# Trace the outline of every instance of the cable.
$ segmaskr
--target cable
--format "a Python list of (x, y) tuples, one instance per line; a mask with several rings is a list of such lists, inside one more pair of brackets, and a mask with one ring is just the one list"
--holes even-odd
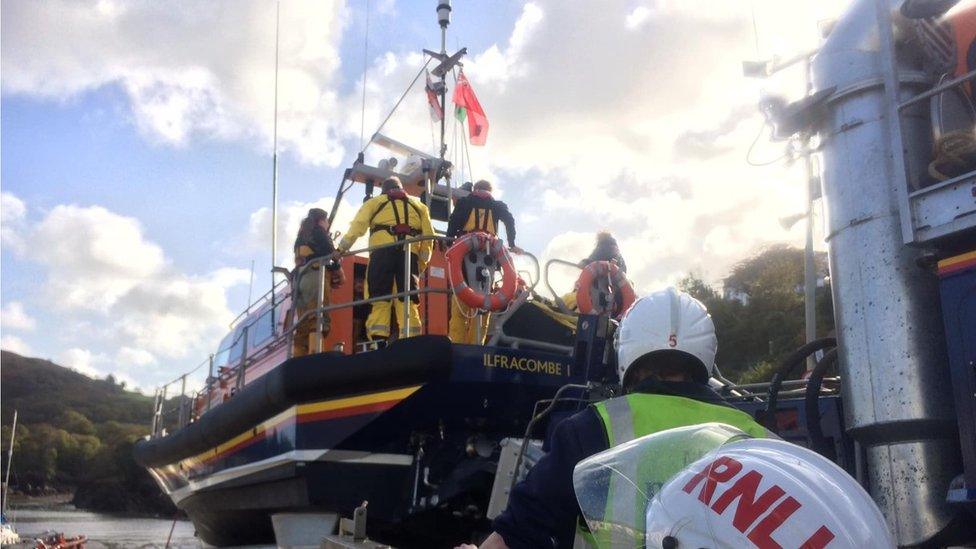
[(807, 357), (822, 349), (836, 346), (836, 339), (832, 337), (826, 337), (809, 342), (787, 357), (776, 370), (768, 390), (766, 407), (762, 414), (760, 423), (769, 429), (775, 431), (775, 415), (778, 393), (784, 380), (796, 367), (804, 362)]
[[(423, 75), (429, 64), (433, 58), (427, 57), (426, 61), (417, 74), (386, 117), (375, 131), (374, 135), (382, 130), (385, 125), (396, 111), (409, 92), (419, 79), (421, 75)], [(372, 138), (370, 141), (365, 143), (360, 152), (360, 154), (364, 153), (372, 142)]]
[(785, 153), (769, 161), (756, 162), (751, 159), (753, 151), (760, 138), (763, 134), (765, 129), (770, 124), (765, 123), (760, 127), (759, 131), (752, 142), (746, 154), (746, 162), (750, 165), (756, 167), (762, 167), (771, 165), (779, 162), (789, 155)]
[[(568, 384), (559, 388), (547, 407), (541, 412), (535, 414), (528, 424), (526, 429), (513, 471), (512, 479), (509, 492), (510, 495), (514, 489), (518, 479), (518, 472), (526, 450), (529, 443), (529, 438), (533, 428), (537, 422), (551, 413), (557, 403), (561, 401), (561, 396), (566, 390), (576, 388), (587, 392), (590, 388), (589, 384)], [(572, 397), (573, 400), (579, 400), (579, 397)]]
[(827, 371), (837, 360), (837, 347), (828, 351), (817, 363), (809, 377), (805, 392), (805, 412), (808, 436), (810, 441), (811, 449), (833, 461), (836, 456), (833, 448), (829, 443), (823, 432), (820, 420), (819, 397), (823, 379)]

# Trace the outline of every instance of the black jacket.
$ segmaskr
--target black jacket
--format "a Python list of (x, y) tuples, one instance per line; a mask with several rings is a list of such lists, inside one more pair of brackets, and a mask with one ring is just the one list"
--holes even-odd
[[(314, 259), (331, 255), (336, 249), (329, 232), (318, 225), (314, 225), (310, 235), (304, 238), (302, 234), (299, 234), (294, 243), (294, 250), (296, 258), (296, 263), (298, 263), (301, 247), (306, 246), (311, 249), (311, 254), (299, 258), (305, 263)], [(337, 263), (331, 262), (326, 266), (331, 269), (339, 268)]]
[[(576, 464), (586, 458), (608, 449), (609, 445), (604, 427), (594, 407), (590, 407), (560, 422), (555, 428), (551, 439), (549, 452), (532, 468), (525, 480), (517, 485), (511, 495), (506, 510), (493, 521), (493, 529), (503, 537), (510, 549), (573, 548), (577, 518), (580, 513), (573, 487), (572, 474)], [(711, 404), (725, 404), (723, 398), (705, 385), (692, 382), (662, 382), (647, 380), (638, 385), (635, 392), (685, 397)]]
[(616, 244), (604, 243), (600, 243), (588, 257), (580, 262), (580, 266), (583, 267), (595, 261), (615, 261), (622, 272), (626, 273), (627, 269), (626, 264)]
[(508, 247), (514, 247), (516, 231), (514, 219), (507, 206), (504, 202), (472, 193), (460, 199), (456, 203), (448, 222), (447, 236), (453, 238), (465, 233), (464, 228), (472, 212), (476, 209), (491, 211), (493, 222), (492, 230), (497, 236), (499, 220), (505, 225)]

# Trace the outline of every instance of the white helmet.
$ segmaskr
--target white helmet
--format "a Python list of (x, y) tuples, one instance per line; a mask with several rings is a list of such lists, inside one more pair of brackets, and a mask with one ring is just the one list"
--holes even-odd
[(675, 548), (802, 547), (806, 548), (847, 547), (862, 549), (891, 548), (895, 545), (884, 518), (871, 498), (855, 480), (838, 466), (813, 451), (782, 441), (770, 439), (749, 439), (726, 444), (687, 467), (665, 484), (648, 505), (646, 515), (646, 548)]
[(714, 369), (714, 360), (717, 349), (717, 340), (712, 320), (705, 306), (693, 297), (672, 287), (640, 298), (628, 310), (620, 323), (615, 342), (617, 351), (619, 380), (623, 383), (627, 372), (636, 361), (647, 354), (662, 351), (681, 352), (694, 358), (701, 367), (694, 370), (693, 376), (696, 381), (706, 384)]

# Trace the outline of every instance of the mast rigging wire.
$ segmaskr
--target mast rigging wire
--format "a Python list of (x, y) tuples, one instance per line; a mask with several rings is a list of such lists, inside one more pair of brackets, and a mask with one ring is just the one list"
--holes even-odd
[[(407, 88), (400, 97), (389, 113), (380, 124), (373, 134), (374, 135), (380, 132), (399, 107), (410, 91), (419, 79), (424, 73), (433, 58), (427, 57), (425, 62)], [(372, 139), (364, 144), (359, 154), (363, 154), (372, 142)]]

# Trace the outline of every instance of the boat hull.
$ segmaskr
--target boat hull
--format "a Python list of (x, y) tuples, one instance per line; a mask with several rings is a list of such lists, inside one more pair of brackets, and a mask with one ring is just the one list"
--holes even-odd
[[(282, 512), (336, 513), (344, 517), (364, 501), (369, 501), (369, 532), (372, 538), (405, 547), (428, 547), (457, 541), (489, 527), (485, 514), (493, 480), (500, 439), (521, 436), (538, 400), (550, 398), (560, 386), (583, 381), (583, 372), (573, 372), (569, 356), (520, 350), (451, 345), (438, 338), (415, 338), (411, 345), (394, 345), (374, 357), (379, 362), (402, 361), (405, 369), (423, 373), (419, 376), (392, 376), (397, 386), (349, 394), (336, 385), (302, 389), (305, 400), (292, 402), (280, 412), (272, 406), (264, 418), (239, 431), (218, 436), (200, 419), (197, 438), (219, 441), (203, 451), (193, 446), (144, 448), (136, 454), (166, 492), (194, 523), (200, 538), (218, 546), (273, 542), (271, 515)], [(345, 368), (350, 357), (322, 356), (319, 362), (303, 361), (301, 369)], [(427, 360), (425, 367), (406, 363)], [(384, 386), (382, 380), (373, 378), (373, 386)], [(363, 372), (374, 376), (367, 364)]]

